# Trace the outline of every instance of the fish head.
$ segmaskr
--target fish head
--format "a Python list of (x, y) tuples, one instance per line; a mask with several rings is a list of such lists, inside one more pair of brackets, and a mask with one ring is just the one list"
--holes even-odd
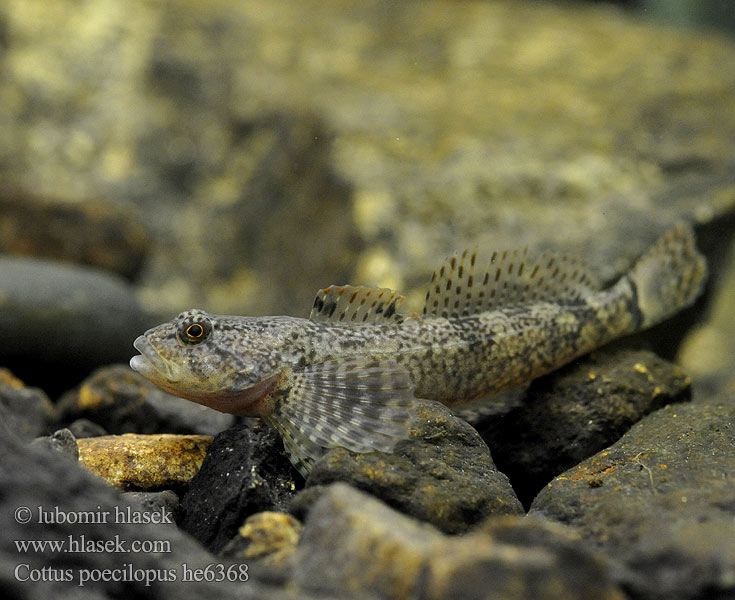
[(249, 416), (263, 416), (262, 400), (271, 392), (285, 368), (289, 366), (289, 355), (281, 350), (283, 338), (279, 328), (270, 322), (279, 318), (236, 317), (213, 315), (201, 310), (188, 310), (171, 321), (150, 329), (136, 339), (133, 345), (141, 353), (130, 360), (130, 366), (159, 387), (173, 394), (227, 413)]

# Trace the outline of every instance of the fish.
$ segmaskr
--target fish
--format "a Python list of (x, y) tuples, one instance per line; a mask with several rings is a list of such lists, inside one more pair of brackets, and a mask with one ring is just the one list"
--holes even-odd
[(225, 413), (260, 418), (278, 431), (290, 460), (304, 477), (331, 448), (342, 447), (357, 453), (392, 451), (417, 422), (417, 399), (438, 400), (455, 411), (522, 388), (531, 381), (619, 337), (651, 327), (692, 304), (700, 294), (707, 276), (706, 260), (697, 250), (693, 230), (682, 222), (668, 231), (617, 281), (604, 289), (582, 259), (545, 251), (533, 259), (525, 249), (494, 252), (484, 258), (469, 250), (449, 257), (433, 275), (422, 313), (403, 314), (398, 309), (405, 298), (391, 289), (365, 286), (333, 285), (318, 291), (308, 319), (288, 316), (259, 317), (215, 315), (199, 309), (188, 310), (137, 337), (133, 345), (139, 353), (130, 360), (130, 366), (165, 391)]

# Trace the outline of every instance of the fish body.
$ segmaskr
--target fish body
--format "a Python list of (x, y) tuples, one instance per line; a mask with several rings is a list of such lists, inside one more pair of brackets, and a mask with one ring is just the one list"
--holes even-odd
[(309, 319), (290, 317), (249, 317), (212, 315), (200, 310), (186, 311), (172, 321), (145, 332), (134, 344), (141, 354), (131, 359), (131, 366), (167, 391), (224, 412), (262, 418), (279, 430), (291, 460), (304, 475), (330, 447), (342, 446), (357, 452), (391, 451), (398, 440), (407, 438), (411, 423), (416, 419), (415, 398), (439, 400), (456, 410), (522, 385), (618, 337), (649, 327), (691, 304), (700, 292), (706, 276), (706, 263), (696, 249), (691, 228), (681, 224), (667, 233), (613, 286), (603, 291), (578, 259), (548, 254), (529, 261), (524, 251), (494, 253), (487, 262), (468, 252), (448, 259), (434, 275), (422, 315), (402, 315), (397, 311), (403, 298), (389, 289), (331, 285), (318, 293)]

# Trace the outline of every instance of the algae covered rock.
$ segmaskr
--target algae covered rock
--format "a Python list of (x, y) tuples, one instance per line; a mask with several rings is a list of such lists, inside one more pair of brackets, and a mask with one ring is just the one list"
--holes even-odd
[(612, 580), (608, 565), (599, 557), (586, 550), (573, 535), (561, 526), (509, 516), (492, 519), (476, 530), (463, 536), (445, 536), (428, 524), (419, 523), (391, 509), (381, 502), (342, 483), (329, 486), (309, 512), (298, 547), (293, 557), (292, 585), (316, 594), (340, 593), (349, 597), (412, 598), (440, 599), (457, 598), (493, 598), (538, 600), (592, 598), (603, 600), (622, 600), (623, 596)]
[(607, 351), (596, 352), (533, 382), (521, 403), (503, 415), (495, 415), (477, 426), (493, 453), (494, 459), (500, 470), (507, 475), (524, 504), (529, 505), (536, 493), (555, 476), (615, 442), (635, 423), (649, 413), (671, 403), (689, 401), (691, 394), (691, 380), (680, 368), (648, 351)]
[(152, 490), (185, 486), (198, 471), (204, 459), (206, 450), (212, 440), (210, 436), (162, 434), (154, 435), (129, 434), (115, 436), (106, 436), (78, 439), (77, 443), (79, 448), (79, 460), (88, 470), (114, 486), (124, 489), (135, 489)]
[(637, 598), (649, 600), (704, 598), (729, 598), (735, 594), (735, 521), (732, 516), (735, 503), (735, 481), (733, 468), (735, 452), (735, 402), (730, 398), (666, 407), (650, 415), (634, 426), (616, 443), (554, 479), (535, 499), (530, 512), (571, 525), (600, 550), (626, 566), (620, 573), (621, 583)]

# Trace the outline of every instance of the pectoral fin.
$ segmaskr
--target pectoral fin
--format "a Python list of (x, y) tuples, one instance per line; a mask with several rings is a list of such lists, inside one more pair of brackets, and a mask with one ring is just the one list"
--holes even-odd
[(267, 419), (281, 434), (292, 462), (305, 477), (315, 462), (331, 448), (340, 446), (359, 453), (375, 451), (391, 452), (398, 441), (409, 437), (409, 428), (416, 418), (413, 386), (407, 370), (392, 360), (370, 361), (358, 360), (336, 360), (312, 365), (293, 373), (290, 390)]

